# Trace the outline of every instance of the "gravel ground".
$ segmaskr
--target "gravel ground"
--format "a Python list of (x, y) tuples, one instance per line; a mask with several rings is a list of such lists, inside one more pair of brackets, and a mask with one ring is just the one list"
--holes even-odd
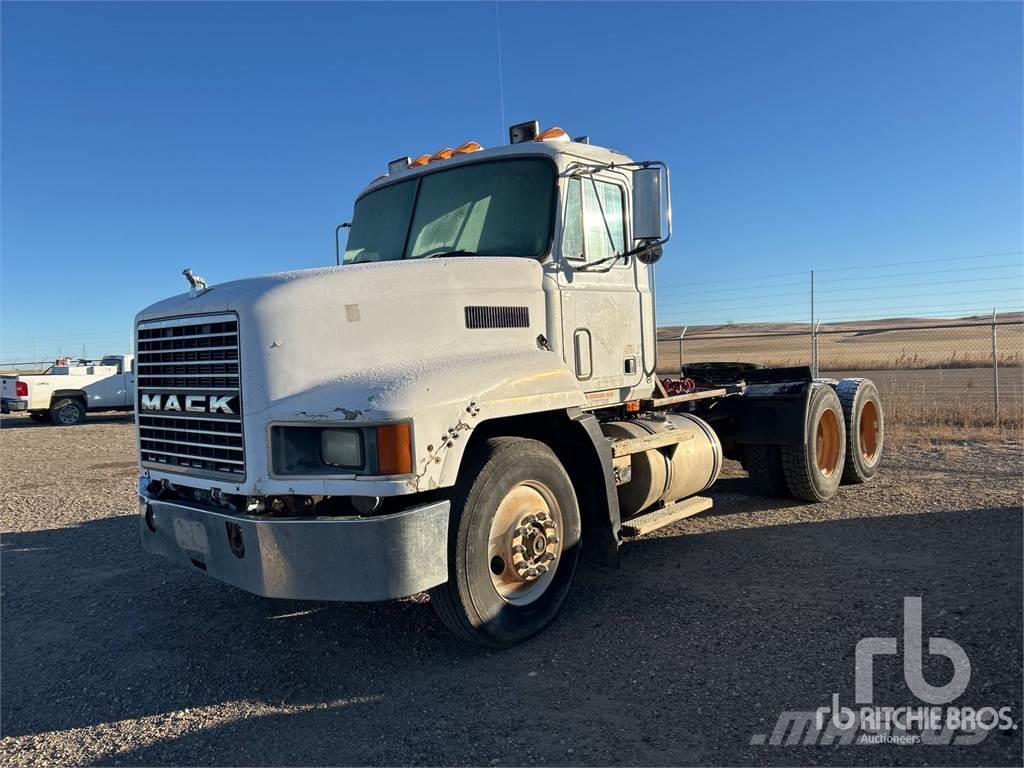
[[(134, 439), (128, 418), (98, 417), (81, 427), (59, 429), (12, 417), (0, 429), (2, 472), (2, 683), (0, 761), (17, 764), (218, 765), (538, 764), (555, 765), (672, 764), (1021, 765), (1022, 729), (995, 733), (975, 746), (751, 746), (752, 736), (770, 734), (781, 712), (827, 706), (834, 691), (845, 705), (853, 702), (854, 648), (863, 636), (901, 636), (903, 596), (923, 596), (925, 636), (948, 637), (963, 646), (972, 664), (972, 679), (958, 706), (1012, 706), (1014, 721), (1022, 719), (1022, 446), (959, 444), (905, 446), (889, 455), (883, 476), (869, 486), (845, 490), (829, 505), (796, 505), (756, 497), (739, 467), (731, 464), (714, 492), (715, 509), (623, 547), (620, 569), (585, 566), (559, 619), (539, 637), (510, 651), (493, 653), (449, 638), (423, 597), (376, 605), (318, 604), (262, 600), (141, 552), (134, 514)], [(918, 706), (903, 680), (900, 661), (890, 656), (875, 663), (875, 703)], [(926, 678), (938, 686), (950, 678), (949, 664), (936, 658), (925, 662)]]

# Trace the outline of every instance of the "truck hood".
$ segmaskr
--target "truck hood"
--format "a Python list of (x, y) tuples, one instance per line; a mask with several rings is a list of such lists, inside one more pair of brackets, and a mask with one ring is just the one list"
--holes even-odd
[[(343, 397), (346, 382), (353, 382), (351, 397), (364, 402), (334, 402), (333, 406), (366, 407), (368, 381), (388, 378), (396, 368), (444, 365), (443, 360), (469, 355), (537, 351), (537, 336), (546, 331), (541, 265), (532, 259), (468, 257), (363, 264), (279, 273), (215, 285), (194, 299), (184, 294), (151, 305), (137, 315), (136, 322), (189, 315), (211, 315), (230, 311), (238, 316), (244, 412), (253, 414), (285, 399), (294, 401), (333, 382), (334, 397)], [(520, 308), (517, 318), (528, 317), (527, 327), (509, 327), (507, 313), (482, 311), (486, 327), (470, 327), (466, 307)]]

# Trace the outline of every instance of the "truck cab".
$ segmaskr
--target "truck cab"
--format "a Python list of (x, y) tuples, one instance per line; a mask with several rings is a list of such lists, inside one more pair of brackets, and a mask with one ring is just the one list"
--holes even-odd
[[(643, 182), (658, 181), (660, 164), (636, 164), (623, 154), (570, 139), (561, 129), (552, 129), (537, 138), (486, 151), (474, 143), (405, 164), (404, 159), (391, 164), (394, 172), (374, 181), (358, 199), (344, 258), (345, 265), (389, 262), (394, 264), (418, 259), (495, 257), (519, 262), (494, 265), (492, 285), (499, 286), (502, 267), (540, 271), (544, 314), (529, 326), (542, 331), (546, 347), (560, 357), (576, 379), (588, 402), (604, 404), (622, 402), (649, 394), (653, 388), (655, 336), (651, 269), (641, 244), (667, 240), (660, 231), (634, 232), (633, 207), (634, 173), (643, 168)], [(488, 321), (495, 329), (526, 321), (527, 313)]]
[[(656, 376), (654, 268), (672, 231), (668, 168), (659, 161), (639, 161), (533, 122), (511, 127), (509, 144), (488, 150), (473, 142), (394, 162), (357, 197), (344, 254), (337, 266), (276, 274), (209, 286), (186, 269), (190, 290), (144, 309), (136, 318), (140, 533), (145, 549), (267, 598), (361, 601), (394, 599), (427, 590), (444, 624), (468, 640), (501, 648), (542, 630), (560, 609), (584, 546), (603, 562), (613, 562), (624, 535), (641, 533), (706, 508), (711, 501), (697, 495), (716, 480), (725, 451), (736, 450), (730, 426), (746, 407), (725, 404), (715, 414), (733, 414), (719, 431), (694, 412), (675, 412), (688, 400), (742, 394), (740, 386), (668, 398)], [(806, 370), (786, 373), (756, 398), (762, 411), (799, 412), (801, 430), (810, 382)], [(834, 433), (829, 466), (841, 474), (843, 453)], [(833, 425), (844, 428), (839, 400), (828, 400)], [(832, 494), (840, 479), (830, 475), (823, 494)], [(790, 429), (782, 440), (804, 444)], [(747, 429), (746, 440), (764, 437)]]

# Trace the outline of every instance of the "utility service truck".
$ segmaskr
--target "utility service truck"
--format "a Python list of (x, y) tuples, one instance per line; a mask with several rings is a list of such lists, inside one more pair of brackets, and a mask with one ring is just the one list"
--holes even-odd
[(0, 409), (3, 413), (26, 412), (34, 421), (49, 421), (56, 426), (69, 426), (82, 423), (88, 412), (107, 411), (130, 411), (134, 406), (135, 389), (134, 378), (134, 355), (107, 355), (98, 361), (60, 359), (43, 373), (0, 377)]
[(661, 161), (641, 161), (531, 122), (511, 127), (509, 145), (486, 150), (474, 142), (419, 157), (396, 160), (358, 196), (340, 266), (282, 273), (210, 286), (186, 270), (191, 290), (148, 307), (136, 316), (140, 531), (144, 548), (259, 596), (295, 599), (379, 602), (427, 591), (444, 624), (465, 639), (500, 648), (525, 640), (552, 620), (565, 598), (582, 554), (613, 565), (622, 543), (712, 506), (706, 495), (727, 457), (740, 461), (762, 490), (815, 503), (831, 498), (843, 482), (862, 483), (876, 474), (883, 448), (884, 420), (877, 390), (868, 380), (814, 380), (808, 367), (778, 369), (713, 362), (687, 366), (686, 379), (658, 379), (653, 268), (671, 234), (669, 170)]

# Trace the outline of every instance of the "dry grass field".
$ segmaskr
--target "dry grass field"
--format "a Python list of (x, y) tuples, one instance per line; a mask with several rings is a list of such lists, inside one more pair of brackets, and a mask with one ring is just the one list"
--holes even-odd
[[(968, 317), (949, 322), (931, 319), (902, 318), (854, 323), (821, 324), (818, 336), (818, 352), (821, 370), (870, 370), (987, 367), (992, 366), (992, 328), (985, 317)], [(742, 324), (689, 327), (683, 343), (684, 360), (751, 360), (773, 365), (807, 365), (811, 349), (808, 324), (748, 323)], [(1000, 315), (997, 331), (998, 358), (1000, 367), (1012, 368), (1024, 366), (1024, 312)], [(665, 373), (678, 370), (680, 327), (664, 327), (659, 330), (659, 365)], [(973, 327), (945, 328), (943, 326), (971, 322)]]
[[(977, 323), (972, 327), (948, 328), (949, 321), (906, 318), (860, 323), (822, 325), (817, 339), (820, 376), (838, 378), (861, 375), (878, 383), (891, 425), (896, 429), (981, 430), (999, 427), (1019, 434), (1024, 428), (1024, 314), (1001, 315), (997, 333), (999, 392), (999, 420), (996, 424), (991, 326), (981, 317), (958, 319), (955, 323)], [(743, 325), (689, 327), (683, 341), (683, 361), (744, 361), (776, 366), (808, 365), (812, 350), (807, 324), (742, 324)], [(659, 373), (678, 375), (680, 360), (679, 328), (662, 328), (659, 332)]]

